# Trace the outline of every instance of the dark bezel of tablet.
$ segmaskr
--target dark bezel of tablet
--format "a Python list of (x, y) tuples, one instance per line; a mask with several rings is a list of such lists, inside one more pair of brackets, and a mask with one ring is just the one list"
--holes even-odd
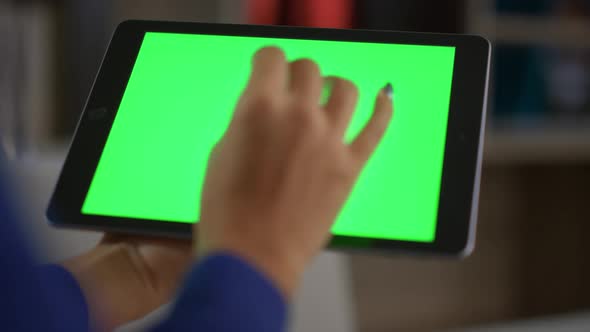
[(336, 236), (329, 247), (346, 249), (397, 250), (440, 254), (467, 255), (473, 247), (479, 188), (490, 51), (490, 43), (486, 40), (477, 36), (380, 31), (327, 29), (173, 22), (141, 21), (128, 21), (120, 24), (114, 35), (77, 128), (76, 133), (48, 209), (47, 216), (53, 225), (59, 226), (181, 237), (190, 237), (191, 224), (87, 215), (81, 214), (81, 208), (136, 59), (145, 32), (189, 33), (348, 41), (451, 46), (456, 47), (453, 83), (435, 242), (423, 243)]

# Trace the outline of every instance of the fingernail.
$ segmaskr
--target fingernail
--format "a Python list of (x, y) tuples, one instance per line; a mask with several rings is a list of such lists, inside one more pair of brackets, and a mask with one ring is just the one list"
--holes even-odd
[(391, 100), (393, 99), (393, 94), (394, 92), (392, 84), (389, 82), (388, 82), (383, 89), (383, 93)]

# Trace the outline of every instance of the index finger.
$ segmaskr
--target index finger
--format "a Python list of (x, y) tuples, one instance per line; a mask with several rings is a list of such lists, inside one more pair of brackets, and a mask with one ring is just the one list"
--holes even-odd
[(387, 84), (378, 94), (373, 113), (365, 127), (350, 145), (350, 149), (360, 163), (363, 166), (370, 157), (381, 140), (389, 124), (393, 114), (392, 92), (392, 88), (391, 84)]
[(247, 89), (250, 92), (272, 93), (274, 95), (279, 92), (285, 92), (287, 84), (287, 72), (288, 68), (285, 56), (283, 51), (276, 47), (264, 47), (256, 52), (253, 58), (252, 69)]

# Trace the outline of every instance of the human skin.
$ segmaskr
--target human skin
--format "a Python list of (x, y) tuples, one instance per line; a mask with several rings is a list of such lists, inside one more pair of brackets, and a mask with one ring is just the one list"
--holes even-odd
[(344, 142), (344, 135), (355, 109), (359, 92), (354, 83), (340, 77), (328, 77), (332, 88), (330, 97), (324, 106), (319, 103), (326, 78), (322, 78), (318, 65), (310, 59), (302, 59), (288, 63), (283, 52), (274, 46), (258, 50), (253, 59), (253, 69), (248, 84), (237, 105), (229, 128), (211, 154), (202, 196), (201, 219), (194, 232), (200, 254), (205, 256), (217, 252), (226, 252), (237, 255), (257, 267), (274, 282), (288, 299), (292, 296), (307, 265), (325, 246), (330, 238), (330, 230), (364, 166), (385, 133), (393, 113), (391, 90), (377, 90), (374, 111), (366, 126), (350, 144)]

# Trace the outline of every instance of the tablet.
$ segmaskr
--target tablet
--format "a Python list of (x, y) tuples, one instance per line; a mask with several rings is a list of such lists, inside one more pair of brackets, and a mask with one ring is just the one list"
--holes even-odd
[(365, 168), (333, 227), (331, 248), (383, 250), (402, 250), (457, 255), (466, 255), (473, 247), (482, 153), (482, 143), (490, 53), (490, 44), (478, 36), (397, 32), (145, 21), (126, 21), (115, 32), (87, 102), (47, 212), (51, 224), (60, 226), (165, 236), (190, 237), (193, 224), (199, 221), (199, 201), (209, 153), (226, 129), (237, 101), (248, 79), (252, 55), (262, 47), (272, 45), (282, 48), (288, 59), (311, 58), (319, 64), (323, 75), (343, 76), (356, 83), (360, 92), (358, 105), (346, 136), (349, 141), (359, 132), (370, 116), (375, 94), (387, 81), (394, 85), (395, 115), (385, 136)]

